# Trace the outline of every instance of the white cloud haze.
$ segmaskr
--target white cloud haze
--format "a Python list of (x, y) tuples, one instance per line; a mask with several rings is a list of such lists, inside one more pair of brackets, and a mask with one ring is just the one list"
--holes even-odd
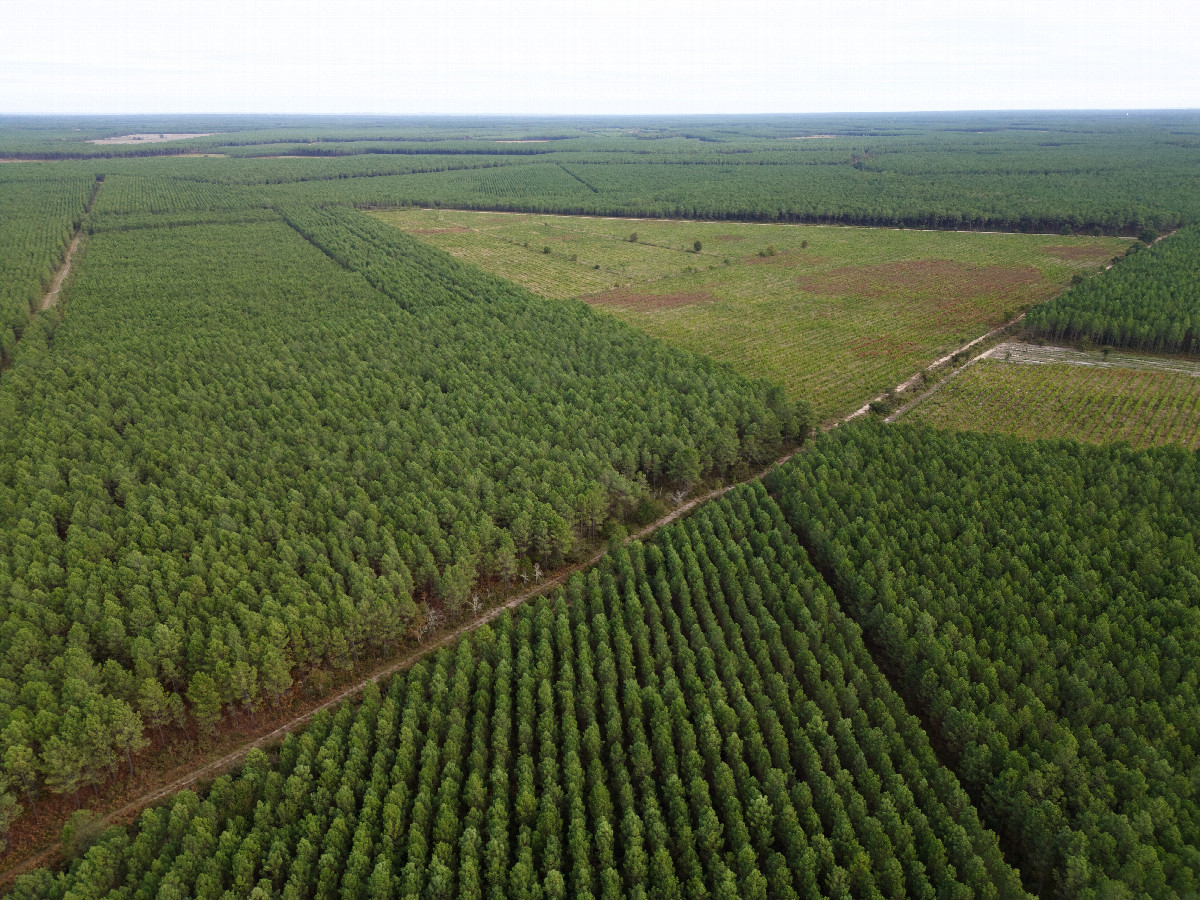
[(208, 0), (197, 4), (141, 0), (0, 0), (0, 113), (232, 113), (535, 114), (808, 112), (982, 109), (1200, 108), (1200, 13), (1194, 0), (1134, 4), (1124, 0), (906, 0), (711, 2), (707, 0), (615, 0), (571, 3), (567, 0), (348, 0), (338, 3), (303, 0)]

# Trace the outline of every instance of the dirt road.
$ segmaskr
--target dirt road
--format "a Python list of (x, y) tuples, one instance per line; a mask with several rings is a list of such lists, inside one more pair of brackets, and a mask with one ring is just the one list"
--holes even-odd
[(40, 305), (41, 310), (49, 309), (57, 303), (59, 293), (70, 268), (73, 255), (76, 251), (80, 242), (81, 232), (77, 231), (72, 240), (67, 250), (63, 261), (56, 273), (51, 283), (50, 288), (44, 296)]

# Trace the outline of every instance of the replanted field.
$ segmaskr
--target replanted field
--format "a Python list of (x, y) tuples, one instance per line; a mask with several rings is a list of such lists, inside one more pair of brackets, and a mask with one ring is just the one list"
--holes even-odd
[(845, 616), (761, 485), (739, 489), (643, 543), (619, 550), (552, 597), (524, 606), (393, 679), (385, 694), (369, 689), (362, 705), (320, 715), (304, 733), (286, 738), (276, 764), (257, 751), (237, 776), (219, 778), (203, 799), (185, 791), (168, 807), (148, 810), (131, 830), (113, 829), (63, 876), (40, 871), (17, 881), (14, 900), (114, 896), (134, 898), (465, 898), (789, 900), (793, 898), (1007, 898), (1024, 896), (1019, 879), (952, 774), (940, 765), (920, 727), (870, 658), (858, 627)]
[(784, 386), (791, 397), (809, 400), (822, 421), (855, 409), (943, 355), (1062, 290), (1075, 274), (1096, 271), (1129, 245), (1125, 239), (893, 230), (520, 215), (434, 210), (405, 209), (376, 213), (379, 218), (455, 255), (552, 298), (579, 297), (668, 342), (729, 363), (743, 373)]
[(1038, 364), (1011, 354), (1006, 360), (1003, 351), (969, 367), (939, 387), (937, 391), (904, 416), (906, 421), (966, 430), (1007, 433), (1029, 438), (1069, 437), (1094, 443), (1125, 441), (1138, 448), (1173, 443), (1192, 449), (1200, 447), (1200, 365), (1193, 364), (1194, 373), (1133, 368), (1116, 363), (1107, 366), (1098, 352), (1088, 362), (1056, 362), (1053, 355)]

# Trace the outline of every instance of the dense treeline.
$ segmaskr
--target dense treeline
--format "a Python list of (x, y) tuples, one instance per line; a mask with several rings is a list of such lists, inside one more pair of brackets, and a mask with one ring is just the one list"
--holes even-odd
[(763, 464), (806, 430), (801, 408), (707, 360), (671, 349), (581, 304), (552, 302), (485, 275), (354, 211), (302, 215), (311, 236), (350, 266), (361, 265), (373, 285), (329, 259), (282, 222), (96, 232), (79, 268), (67, 315), (49, 339), (28, 346), (0, 384), (0, 753), (9, 784), (35, 804), (39, 785), (65, 795), (107, 779), (165, 725), (188, 725), (209, 732), (223, 714), (252, 716), (321, 666), (342, 667), (411, 633), (434, 611), (455, 614), (467, 605), (479, 579), (503, 580), (559, 563), (609, 522), (655, 515), (651, 493)]
[(943, 432), (899, 426), (841, 427), (770, 478), (790, 521), (816, 554), (975, 800), (985, 820), (1000, 833), (1031, 890), (1053, 897), (1192, 897), (1200, 887), (1200, 759), (1200, 701), (1196, 660), (1200, 658), (1200, 558), (1196, 542), (1200, 508), (1200, 459), (1180, 449), (1144, 451)]
[(135, 828), (112, 829), (62, 876), (42, 871), (18, 879), (13, 898), (68, 898), (413, 898), (636, 898), (995, 898), (1024, 896), (1017, 874), (1002, 860), (996, 835), (984, 829), (955, 777), (940, 765), (919, 726), (870, 659), (858, 628), (842, 612), (760, 484), (738, 490), (643, 544), (613, 550), (598, 568), (572, 578), (566, 589), (499, 619), (392, 680), (385, 695), (371, 685), (360, 707), (321, 713), (304, 733), (286, 738), (275, 766), (256, 750), (237, 777), (221, 776), (202, 799), (189, 791), (142, 815)]
[[(535, 120), (356, 119), (268, 121), (254, 117), (167, 120), (13, 121), (0, 122), (0, 152), (63, 159), (79, 157), (108, 172), (152, 177), (177, 176), (222, 183), (269, 184), (328, 182), (300, 192), (282, 191), (282, 199), (367, 205), (404, 203), (541, 212), (1027, 231), (1095, 230), (1133, 234), (1149, 226), (1161, 231), (1200, 221), (1200, 143), (1195, 112), (1119, 114), (796, 116)], [(210, 136), (160, 144), (96, 145), (85, 140), (167, 124), (172, 132), (217, 132)], [(454, 177), (455, 171), (490, 167), (531, 169), (496, 179)], [(183, 153), (231, 154), (227, 159), (188, 158)], [(148, 154), (167, 154), (157, 161), (136, 158)]]
[(11, 364), (15, 346), (48, 287), (84, 215), (86, 205), (95, 187), (95, 176), (64, 174), (59, 178), (39, 167), (35, 172), (0, 173), (0, 365)]
[(1055, 339), (1088, 339), (1098, 344), (1169, 353), (1200, 353), (1200, 341), (1195, 340), (1200, 323), (1200, 227), (1191, 226), (1128, 257), (1102, 274), (1084, 281), (1051, 302), (1029, 311), (1027, 327)]

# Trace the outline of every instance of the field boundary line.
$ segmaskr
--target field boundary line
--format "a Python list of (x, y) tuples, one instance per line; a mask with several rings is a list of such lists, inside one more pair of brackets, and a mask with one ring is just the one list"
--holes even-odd
[[(774, 220), (761, 220), (713, 218), (693, 218), (654, 216), (629, 216), (601, 215), (593, 213), (566, 213), (531, 211), (508, 209), (411, 206), (407, 207), (387, 205), (371, 207), (379, 211), (414, 209), (426, 211), (451, 211), (512, 216), (527, 216), (640, 222), (662, 222), (708, 224), (717, 224), (822, 228), (843, 228), (934, 233), (1006, 235), (1016, 236), (1074, 238), (1096, 236), (1075, 234), (1064, 235), (1057, 231), (1046, 232), (981, 229), (922, 228), (890, 225), (866, 225), (823, 222), (789, 222)], [(1134, 236), (1105, 234), (1099, 236), (1132, 242), (1137, 240)]]
[[(892, 393), (899, 393), (912, 387), (922, 375), (952, 360), (956, 356), (1014, 326), (1025, 318), (1024, 312), (1013, 319), (994, 328), (952, 352), (929, 364), (893, 389)], [(865, 415), (870, 411), (871, 404), (886, 399), (887, 393), (880, 395), (829, 427), (832, 428)], [(919, 397), (888, 417), (884, 421), (891, 422), (901, 413), (923, 398)], [(974, 359), (965, 364), (962, 368), (973, 363)], [(961, 368), (953, 373), (949, 377), (961, 370)]]

